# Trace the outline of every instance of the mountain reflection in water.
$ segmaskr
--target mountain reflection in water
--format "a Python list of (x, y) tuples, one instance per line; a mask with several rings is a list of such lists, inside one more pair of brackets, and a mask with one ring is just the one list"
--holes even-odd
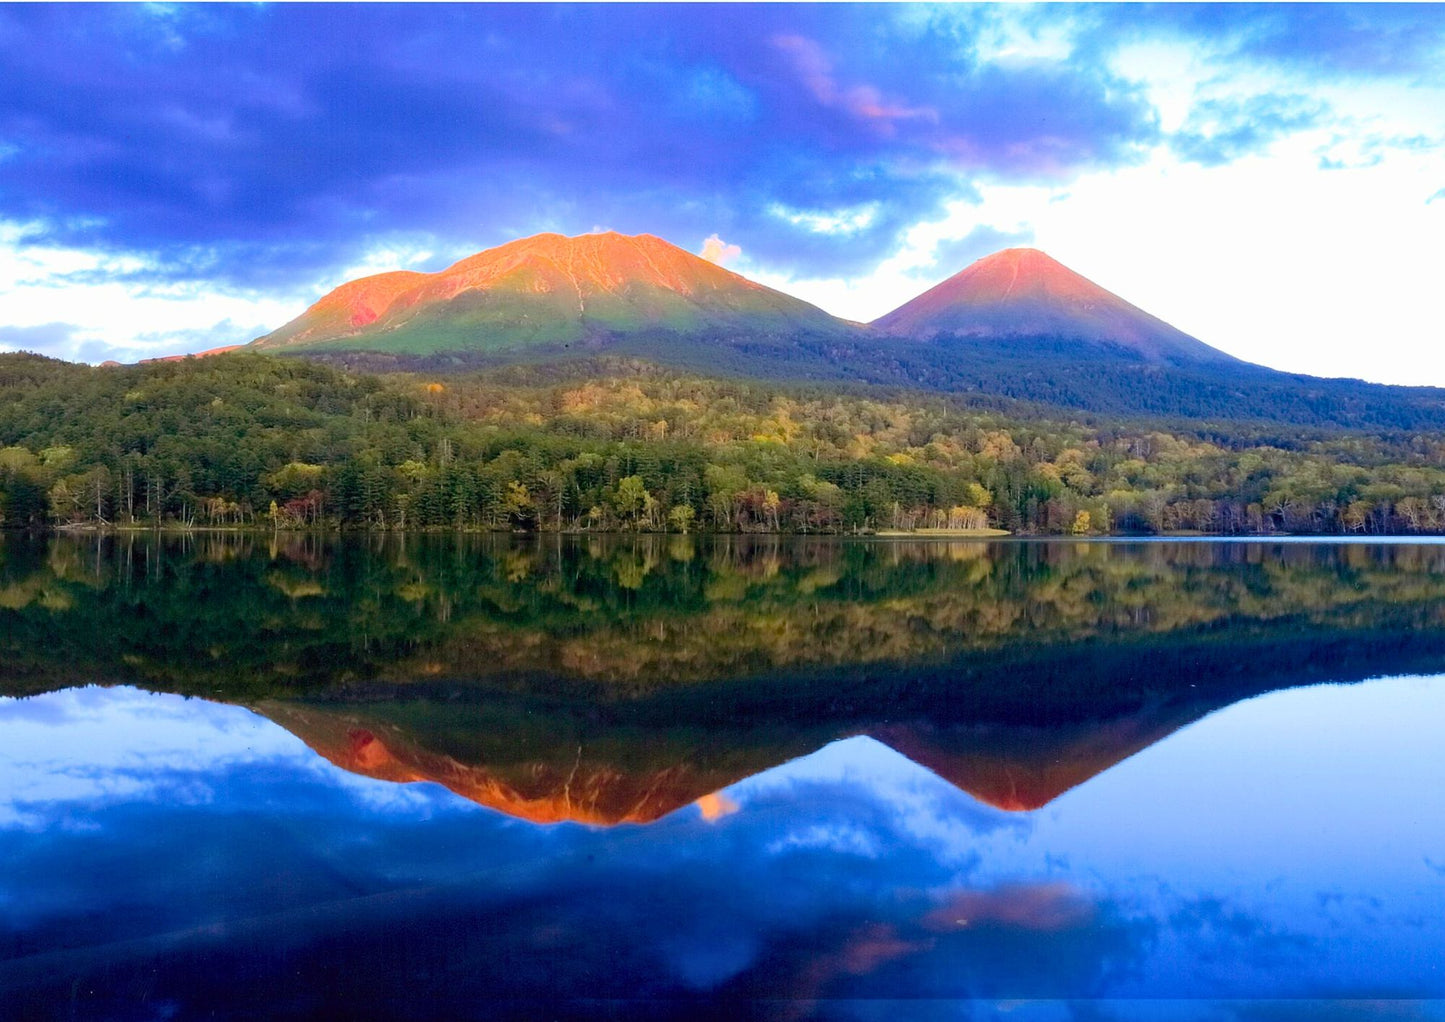
[(609, 728), (599, 722), (551, 734), (545, 745), (518, 743), (482, 755), (467, 738), (493, 729), (489, 706), (442, 700), (420, 702), (403, 698), (339, 708), (325, 704), (261, 701), (250, 707), (299, 737), (334, 765), (361, 775), (396, 782), (431, 781), (477, 803), (535, 823), (576, 822), (607, 825), (650, 822), (750, 776), (815, 750), (828, 742), (860, 734), (875, 738), (982, 802), (1010, 812), (1034, 809), (1218, 707), (1205, 700), (1150, 701), (1136, 712), (1105, 720), (1038, 725), (913, 722), (764, 728), (761, 733), (724, 727), (673, 734), (667, 729)]
[(1432, 1017), (1445, 990), (1445, 806), (1439, 784), (1445, 691), (1435, 679), (1318, 686), (1445, 667), (1445, 547), (1429, 544), (874, 542), (724, 539), (209, 537), (0, 541), (0, 696), (0, 880), (0, 1017), (47, 1018), (826, 1017), (1035, 1016), (1015, 999), (1085, 1001), (1102, 1017), (1180, 1017), (1226, 1017), (1261, 998), (1405, 998), (1412, 1017)]

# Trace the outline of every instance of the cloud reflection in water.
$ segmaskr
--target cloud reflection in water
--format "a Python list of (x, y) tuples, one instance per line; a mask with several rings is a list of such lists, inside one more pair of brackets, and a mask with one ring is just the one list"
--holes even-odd
[[(801, 1016), (867, 1017), (888, 998), (1445, 997), (1445, 982), (1431, 966), (1444, 942), (1445, 893), (1431, 864), (1445, 854), (1445, 810), (1430, 779), (1445, 762), (1426, 722), (1445, 713), (1445, 685), (1409, 679), (1279, 693), (1227, 709), (1098, 776), (1035, 813), (1012, 813), (982, 804), (872, 738), (850, 738), (751, 778), (645, 826), (531, 825), (474, 805), (431, 783), (403, 785), (351, 775), (322, 760), (292, 736), (246, 710), (126, 689), (83, 689), (0, 703), (0, 898), (0, 989), (45, 1017), (81, 976), (96, 1016), (127, 1017), (138, 978), (180, 1013), (339, 1010), (360, 1017), (519, 1016), (553, 999), (586, 1016), (593, 998), (626, 1000), (634, 1014), (744, 1014), (762, 1004)], [(1315, 833), (1357, 840), (1311, 845)], [(1310, 727), (1277, 733), (1291, 719)]]

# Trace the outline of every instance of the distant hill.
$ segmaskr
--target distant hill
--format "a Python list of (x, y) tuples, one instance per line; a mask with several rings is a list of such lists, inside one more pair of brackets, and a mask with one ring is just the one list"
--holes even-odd
[(1116, 416), (1402, 431), (1445, 429), (1445, 389), (1394, 387), (1284, 373), (1237, 359), (1184, 333), (1034, 249), (1010, 249), (985, 257), (867, 326), (835, 318), (814, 306), (748, 279), (650, 235), (627, 236), (610, 232), (572, 237), (546, 233), (485, 250), (437, 273), (393, 272), (362, 278), (337, 287), (296, 319), (251, 344), (257, 350), (299, 355), (369, 371), (408, 370), (443, 373), (519, 364), (548, 365), (601, 355), (632, 356), (705, 374), (791, 382), (880, 384), (1015, 401)]
[(1048, 339), (1055, 347), (1065, 344), (1085, 356), (1171, 365), (1240, 365), (1239, 360), (1190, 336), (1079, 275), (1037, 249), (1012, 248), (989, 255), (870, 324), (888, 335), (927, 341), (1015, 340)]
[(257, 349), (361, 350), (418, 356), (446, 351), (493, 353), (539, 348), (604, 347), (633, 338), (670, 338), (683, 347), (694, 341), (789, 342), (797, 338), (842, 336), (857, 329), (807, 303), (754, 282), (651, 235), (628, 236), (609, 232), (570, 237), (550, 233), (522, 239), (473, 255), (437, 273), (391, 272), (361, 279), (339, 286), (294, 320), (255, 342)]

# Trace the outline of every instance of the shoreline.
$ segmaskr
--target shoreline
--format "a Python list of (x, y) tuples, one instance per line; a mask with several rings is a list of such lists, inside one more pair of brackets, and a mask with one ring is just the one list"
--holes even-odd
[(230, 535), (247, 536), (445, 536), (449, 535), (530, 537), (729, 537), (812, 538), (895, 541), (960, 541), (993, 540), (1082, 542), (1173, 542), (1178, 541), (1245, 542), (1256, 541), (1350, 543), (1445, 542), (1445, 533), (1342, 534), (1338, 533), (1207, 533), (1191, 530), (1150, 533), (1096, 533), (1078, 536), (1065, 533), (1015, 533), (1000, 529), (952, 530), (883, 530), (863, 532), (803, 532), (766, 530), (718, 532), (701, 530), (686, 532), (568, 529), (558, 530), (521, 530), (454, 528), (397, 529), (391, 528), (346, 528), (327, 526), (277, 528), (252, 526), (110, 525), (75, 524), (42, 528), (0, 529), (0, 536), (146, 536)]

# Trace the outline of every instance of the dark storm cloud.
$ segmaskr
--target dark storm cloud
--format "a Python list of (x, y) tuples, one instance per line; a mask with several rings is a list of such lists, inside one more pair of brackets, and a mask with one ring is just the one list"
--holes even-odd
[[(148, 254), (160, 278), (210, 278), (269, 287), (342, 264), (399, 232), (430, 235), (444, 245), (475, 247), (541, 229), (650, 231), (693, 248), (715, 230), (771, 266), (816, 274), (869, 267), (898, 245), (902, 230), (968, 192), (972, 179), (1061, 180), (1084, 168), (1130, 162), (1158, 137), (1154, 113), (1136, 90), (1095, 64), (1054, 62), (979, 63), (967, 20), (993, 16), (984, 11), (944, 20), (912, 8), (792, 7), (288, 6), (268, 7), (10, 7), (0, 17), (0, 216), (34, 225), (32, 239)], [(788, 213), (832, 213), (863, 210), (855, 228), (836, 237), (790, 220)]]

